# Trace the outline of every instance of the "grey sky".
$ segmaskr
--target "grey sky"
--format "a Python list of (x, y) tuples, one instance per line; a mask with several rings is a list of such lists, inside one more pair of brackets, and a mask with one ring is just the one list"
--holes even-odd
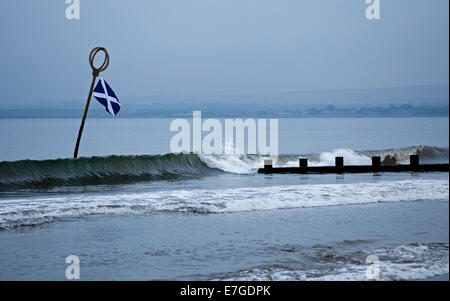
[(81, 0), (81, 19), (69, 21), (65, 16), (65, 0), (7, 0), (0, 3), (0, 74), (0, 102), (53, 100), (64, 101), (85, 97), (91, 78), (87, 57), (91, 48), (98, 45), (105, 46), (111, 54), (111, 65), (103, 75), (120, 96), (126, 97), (178, 93), (216, 93), (227, 94), (280, 91), (363, 88), (433, 84), (449, 84), (449, 0), (381, 0), (381, 21), (368, 21), (364, 12), (367, 5), (364, 0), (114, 0)]

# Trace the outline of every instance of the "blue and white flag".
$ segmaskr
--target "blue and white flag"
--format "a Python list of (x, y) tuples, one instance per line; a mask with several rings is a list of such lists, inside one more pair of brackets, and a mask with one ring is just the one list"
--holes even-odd
[(93, 96), (104, 106), (105, 106), (107, 112), (108, 112), (114, 116), (116, 116), (119, 111), (121, 106), (119, 101), (117, 97), (114, 92), (108, 84), (104, 79), (100, 77), (98, 82), (93, 92)]

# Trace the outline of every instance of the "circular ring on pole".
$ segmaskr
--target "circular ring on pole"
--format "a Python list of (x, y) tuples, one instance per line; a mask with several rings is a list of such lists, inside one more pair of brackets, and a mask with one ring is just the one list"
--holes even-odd
[[(108, 67), (110, 59), (109, 60), (109, 55), (107, 51), (104, 47), (96, 47), (92, 49), (89, 56), (89, 62), (94, 74), (98, 75), (100, 72), (104, 71)], [(95, 57), (100, 51), (104, 52), (105, 56), (105, 58), (101, 66), (97, 68), (94, 65), (94, 61)]]

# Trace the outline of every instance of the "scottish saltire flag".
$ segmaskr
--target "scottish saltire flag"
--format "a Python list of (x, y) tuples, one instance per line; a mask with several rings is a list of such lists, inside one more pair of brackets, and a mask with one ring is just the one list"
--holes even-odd
[(120, 110), (120, 103), (117, 97), (114, 92), (108, 84), (104, 79), (100, 77), (98, 82), (93, 92), (93, 96), (104, 106), (105, 106), (107, 112), (108, 112), (114, 116), (118, 115), (117, 114)]

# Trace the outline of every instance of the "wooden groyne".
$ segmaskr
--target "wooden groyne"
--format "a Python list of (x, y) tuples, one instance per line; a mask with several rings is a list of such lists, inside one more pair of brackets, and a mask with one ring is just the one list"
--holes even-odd
[(377, 156), (372, 156), (372, 165), (344, 165), (344, 157), (335, 157), (335, 166), (308, 166), (308, 162), (307, 158), (299, 158), (299, 167), (272, 167), (272, 160), (264, 160), (264, 168), (257, 169), (259, 173), (272, 174), (290, 173), (295, 174), (322, 173), (360, 173), (383, 172), (449, 172), (449, 164), (419, 164), (419, 155), (410, 155), (410, 164), (398, 165), (400, 164), (390, 165), (381, 163), (381, 157)]

